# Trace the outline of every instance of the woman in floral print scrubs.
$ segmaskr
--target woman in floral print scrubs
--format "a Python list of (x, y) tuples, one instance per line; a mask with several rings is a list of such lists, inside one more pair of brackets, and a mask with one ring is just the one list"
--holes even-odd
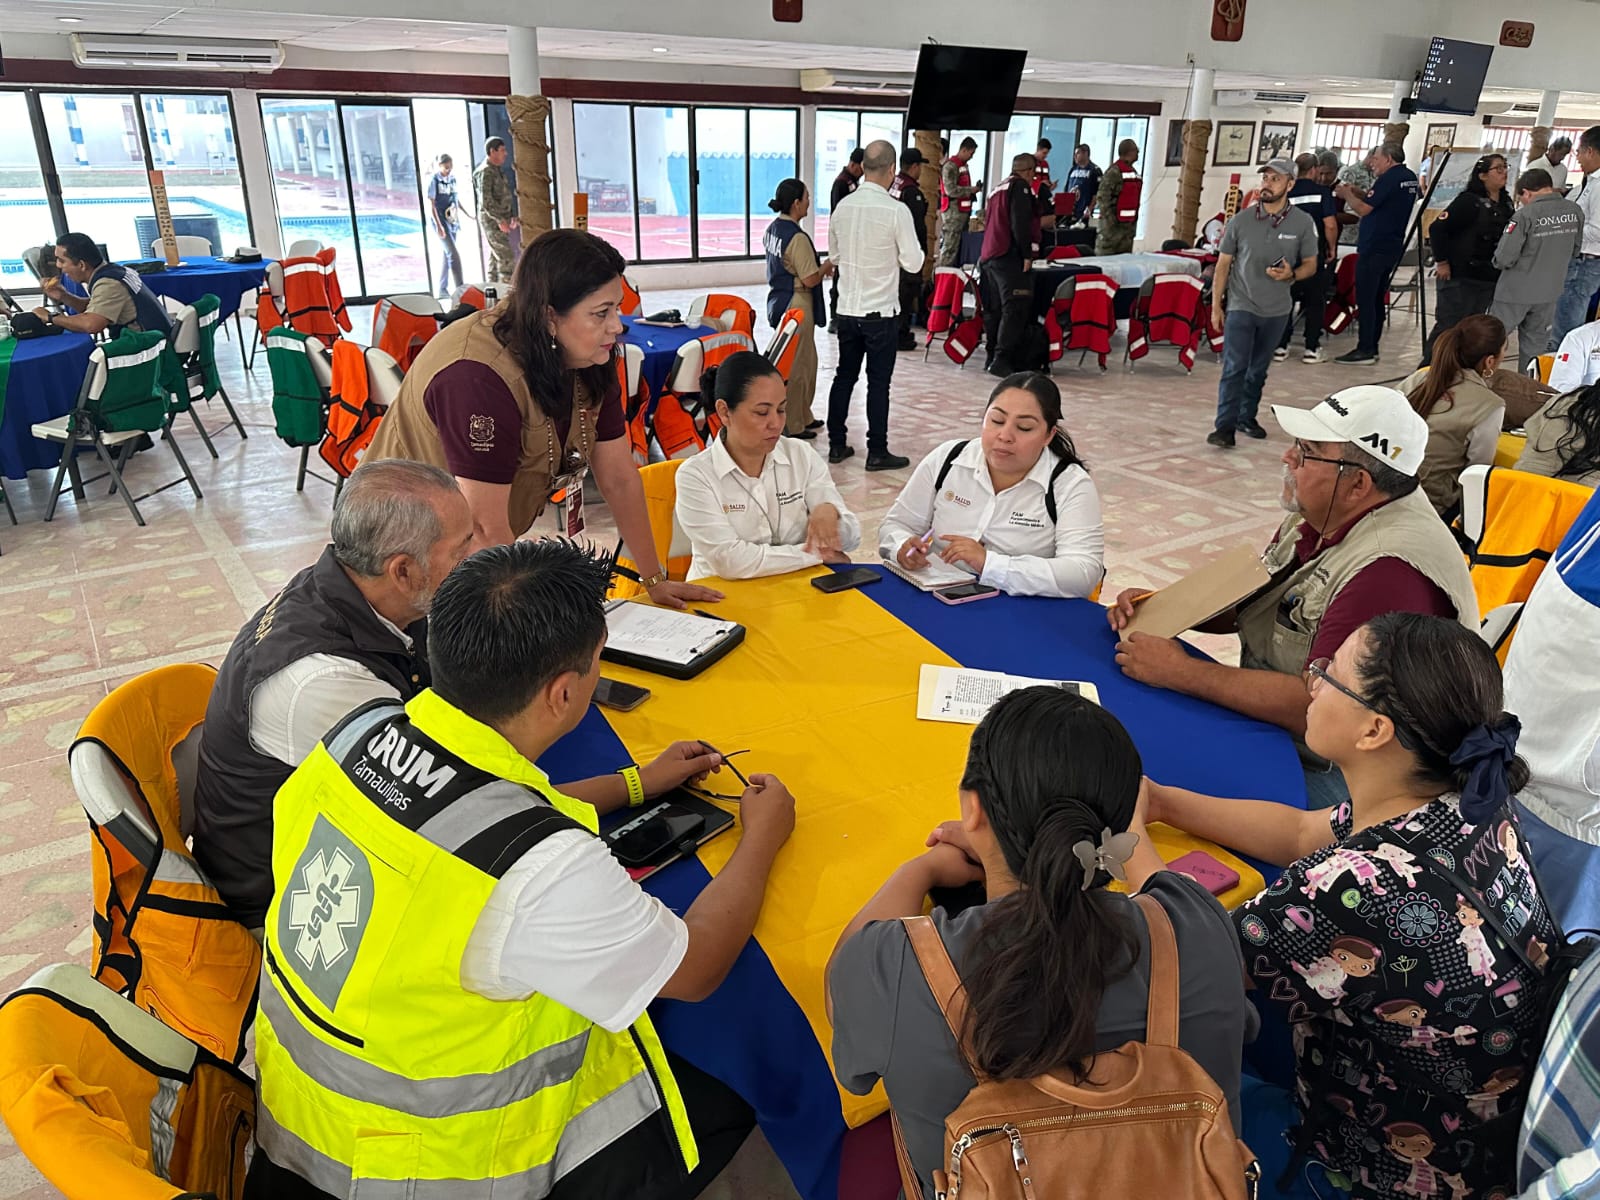
[(1543, 972), (1548, 948), (1561, 939), (1520, 845), (1512, 795), (1528, 781), (1527, 767), (1515, 754), (1517, 719), (1503, 712), (1500, 670), (1486, 643), (1458, 624), (1433, 617), (1397, 613), (1376, 618), (1350, 636), (1333, 660), (1310, 664), (1306, 741), (1344, 771), (1353, 799), (1331, 812), (1303, 812), (1270, 802), (1216, 799), (1150, 784), (1147, 815), (1286, 867), (1278, 881), (1234, 914), (1249, 977), (1286, 1014), (1293, 1030), (1297, 1061), (1298, 1145), (1354, 1196), (1458, 1200), (1512, 1194), (1517, 1136), (1528, 1084), (1544, 1037)]

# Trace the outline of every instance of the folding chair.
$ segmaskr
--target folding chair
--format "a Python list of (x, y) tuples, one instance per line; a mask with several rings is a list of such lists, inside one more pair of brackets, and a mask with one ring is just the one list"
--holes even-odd
[(616, 360), (620, 388), (622, 395), (631, 453), (637, 466), (642, 467), (650, 462), (650, 407), (651, 395), (649, 386), (643, 379), (644, 349), (631, 343), (623, 343), (622, 352)]
[(924, 350), (924, 362), (940, 334), (947, 340), (956, 325), (960, 323), (964, 315), (964, 298), (970, 279), (966, 271), (958, 267), (949, 266), (935, 268), (933, 279), (933, 290), (926, 323), (927, 333)]
[(20, 254), (25, 265), (36, 280), (41, 280), (48, 275), (56, 274), (54, 266), (54, 245), (26, 247)]
[(314, 256), (324, 249), (324, 243), (314, 238), (295, 240), (288, 248), (286, 257), (305, 257)]
[(1546, 353), (1538, 355), (1530, 362), (1526, 374), (1542, 385), (1548, 385), (1550, 376), (1553, 366), (1555, 355)]
[(86, 717), (67, 755), (73, 786), (87, 816), (92, 836), (93, 942), (92, 971), (98, 980), (226, 1061), (237, 1062), (245, 1052), (244, 1035), (254, 1017), (261, 945), (226, 905), (188, 850), (200, 735), (217, 671), (206, 664), (176, 664), (146, 672), (112, 690)]
[(666, 459), (681, 459), (691, 457), (705, 447), (700, 416), (700, 379), (705, 363), (704, 339), (695, 339), (680, 345), (662, 394), (655, 403), (649, 419), (650, 432)]
[[(109, 476), (139, 526), (146, 523), (136, 503), (186, 481), (197, 499), (204, 498), (169, 427), (176, 411), (160, 379), (167, 338), (159, 332), (127, 332), (93, 350), (74, 409), (67, 416), (32, 426), (33, 437), (63, 442), (63, 451), (44, 519), (52, 520), (65, 481), (69, 476), (74, 497), (80, 504), (87, 498), (83, 485)], [(127, 487), (121, 474), (141, 437), (162, 433), (182, 471), (182, 477), (135, 498)], [(93, 447), (108, 473), (86, 481), (80, 475), (76, 459), (77, 451)]]
[(187, 1197), (240, 1200), (255, 1132), (256, 1111), (252, 1078), (100, 983), (77, 963), (57, 963), (38, 970), (0, 1006), (0, 1114), (22, 1153), (65, 1200), (178, 1200)]
[(764, 357), (772, 363), (787, 384), (801, 344), (798, 339), (801, 326), (805, 318), (804, 311), (798, 308), (790, 308), (782, 317), (771, 341), (764, 352)]
[(623, 299), (621, 307), (621, 315), (625, 317), (637, 317), (643, 315), (642, 298), (641, 294), (624, 275), (622, 280), (623, 290)]
[[(243, 297), (234, 315), (236, 330), (239, 335), (239, 348), (242, 362), (247, 370), (252, 370), (256, 351), (263, 343), (264, 329), (270, 330), (284, 321), (284, 278), (281, 262), (268, 263), (263, 285), (254, 296)], [(246, 318), (252, 322), (253, 330), (248, 349), (242, 333), (242, 322)], [(270, 320), (264, 321), (262, 317), (263, 305), (269, 310)]]
[[(686, 578), (691, 562), (690, 551), (675, 519), (675, 476), (682, 463), (682, 459), (671, 459), (639, 468), (639, 474), (657, 558), (670, 580), (680, 581)], [(614, 576), (608, 599), (623, 599), (642, 594), (644, 589), (635, 581), (620, 573)], [(624, 545), (618, 556), (618, 564), (637, 573), (637, 562)]]
[(373, 344), (387, 353), (404, 369), (408, 369), (420, 350), (439, 330), (443, 309), (436, 297), (420, 294), (402, 294), (381, 299), (374, 311), (372, 336)]
[(385, 410), (392, 405), (397, 398), (405, 373), (393, 357), (376, 347), (369, 347), (364, 351), (368, 377), (369, 401)]
[(332, 372), (330, 356), (318, 339), (283, 325), (267, 334), (266, 347), (273, 385), (273, 408), (276, 432), (286, 443), (301, 450), (295, 491), (302, 491), (308, 474), (338, 489), (339, 482), (308, 469), (311, 450), (320, 444), (327, 431), (327, 410), (330, 403)]
[(753, 340), (756, 313), (750, 304), (737, 295), (718, 293), (711, 293), (692, 302), (686, 320), (689, 325), (705, 323), (715, 325), (724, 332), (741, 332)]
[[(193, 235), (175, 235), (176, 249), (180, 257), (212, 256), (215, 252), (209, 239)], [(151, 245), (151, 254), (154, 259), (164, 257), (164, 248), (162, 238), (156, 238)]]
[(216, 361), (214, 340), (219, 324), (220, 301), (215, 295), (205, 294), (193, 304), (181, 307), (173, 326), (172, 346), (186, 379), (190, 415), (213, 457), (218, 457), (193, 402), (203, 401), (209, 404), (214, 397), (221, 400), (233, 425), (243, 441), (249, 437), (221, 381)]
[(1180, 365), (1191, 372), (1202, 331), (1203, 318), (1200, 307), (1204, 285), (1197, 276), (1174, 272), (1154, 275), (1144, 282), (1132, 310), (1124, 361), (1129, 365), (1147, 355), (1152, 345), (1169, 345), (1178, 348)]

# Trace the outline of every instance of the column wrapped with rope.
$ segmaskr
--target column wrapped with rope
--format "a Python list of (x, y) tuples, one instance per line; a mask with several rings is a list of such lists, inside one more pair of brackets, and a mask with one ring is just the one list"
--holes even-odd
[(513, 149), (513, 161), (517, 178), (518, 213), (521, 229), (521, 243), (524, 248), (553, 225), (550, 197), (551, 181), (548, 143), (546, 133), (551, 106), (546, 96), (509, 96), (506, 101)]
[[(1545, 125), (1535, 125), (1531, 131), (1528, 152), (1524, 164), (1543, 157), (1546, 153), (1553, 134), (1553, 128)], [(1515, 179), (1511, 179), (1511, 184), (1515, 185)]]
[(925, 279), (932, 279), (939, 242), (939, 214), (940, 134), (938, 130), (916, 130), (913, 134), (914, 144), (925, 160), (918, 170), (918, 185), (929, 203), (926, 220), (927, 248), (922, 273)]
[(1186, 120), (1183, 132), (1183, 146), (1175, 216), (1171, 236), (1193, 246), (1197, 235), (1198, 219), (1212, 125), (1211, 119)]
[(1394, 144), (1403, 146), (1409, 133), (1409, 123), (1402, 121), (1385, 122), (1383, 136), (1383, 144)]

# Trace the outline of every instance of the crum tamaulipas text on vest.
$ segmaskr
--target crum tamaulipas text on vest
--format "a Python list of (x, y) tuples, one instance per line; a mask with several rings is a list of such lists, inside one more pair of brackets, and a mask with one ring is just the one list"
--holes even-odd
[[(367, 752), (352, 768), (352, 772), (369, 784), (379, 796), (402, 811), (408, 807), (409, 797), (403, 784), (413, 784), (431, 799), (456, 777), (456, 769), (448, 765), (436, 766), (432, 753), (411, 743), (394, 728), (389, 727), (373, 737), (368, 743)], [(387, 776), (370, 762), (369, 757), (387, 768)]]

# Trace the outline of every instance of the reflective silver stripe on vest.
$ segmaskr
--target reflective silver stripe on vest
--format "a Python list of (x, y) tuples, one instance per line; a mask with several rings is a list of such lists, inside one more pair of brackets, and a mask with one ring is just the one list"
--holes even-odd
[(275, 973), (269, 970), (262, 973), (267, 986), (261, 990), (260, 1005), (283, 1049), (298, 1069), (323, 1089), (363, 1102), (424, 1118), (436, 1118), (506, 1107), (572, 1079), (582, 1067), (590, 1031), (538, 1051), (495, 1072), (413, 1080), (336, 1048), (309, 1033), (281, 995)]
[(164, 1180), (170, 1181), (171, 1160), (176, 1140), (174, 1122), (181, 1086), (180, 1081), (161, 1075), (158, 1079), (158, 1089), (151, 1101), (149, 1112), (151, 1143), (151, 1163), (157, 1174)]
[(164, 848), (157, 862), (154, 876), (155, 880), (163, 882), (211, 886), (210, 882), (200, 870), (194, 860), (186, 855)]
[[(475, 1179), (360, 1180), (359, 1196), (382, 1200), (495, 1200), (510, 1196), (533, 1200), (547, 1196), (558, 1181), (658, 1111), (659, 1101), (647, 1075), (641, 1074), (578, 1114), (565, 1126), (553, 1160), (520, 1172), (492, 1178)], [(274, 1164), (291, 1171), (315, 1187), (338, 1197), (352, 1194), (352, 1169), (315, 1148), (276, 1121), (265, 1101), (258, 1099), (256, 1139)]]
[(507, 818), (535, 807), (545, 807), (530, 789), (506, 780), (494, 780), (458, 798), (417, 828), (418, 835), (445, 851), (454, 853), (474, 837)]
[(360, 743), (368, 737), (380, 726), (405, 714), (404, 705), (396, 703), (391, 705), (381, 705), (358, 717), (353, 718), (340, 730), (332, 741), (325, 743), (326, 751), (339, 763)]

